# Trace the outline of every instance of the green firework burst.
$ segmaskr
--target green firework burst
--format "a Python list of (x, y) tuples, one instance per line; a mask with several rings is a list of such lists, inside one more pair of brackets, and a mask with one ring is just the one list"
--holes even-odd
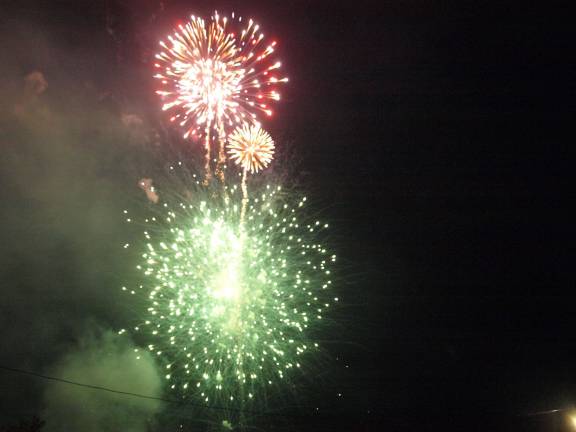
[(170, 387), (185, 394), (193, 392), (207, 402), (220, 401), (244, 402), (256, 398), (269, 387), (285, 380), (307, 360), (308, 352), (318, 347), (312, 336), (314, 327), (323, 319), (323, 314), (337, 298), (331, 295), (330, 267), (337, 258), (317, 241), (328, 226), (317, 221), (307, 222), (305, 208), (306, 198), (302, 198), (292, 205), (279, 187), (267, 186), (250, 199), (244, 222), (240, 222), (241, 194), (237, 185), (216, 196), (197, 183), (196, 190), (186, 199), (162, 205), (161, 216), (146, 220), (146, 248), (140, 268), (146, 277), (138, 292), (145, 296), (147, 319), (135, 330), (145, 334), (149, 342), (148, 349), (161, 358)]

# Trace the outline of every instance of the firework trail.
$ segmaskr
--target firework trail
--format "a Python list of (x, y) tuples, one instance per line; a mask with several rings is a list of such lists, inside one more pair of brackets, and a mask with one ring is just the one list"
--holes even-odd
[(272, 116), (272, 110), (269, 104), (281, 98), (276, 88), (288, 79), (277, 74), (282, 63), (274, 60), (275, 40), (267, 44), (258, 24), (251, 19), (245, 20), (232, 14), (231, 18), (220, 16), (216, 11), (208, 22), (193, 15), (187, 24), (179, 26), (177, 30), (164, 41), (160, 42), (162, 50), (157, 54), (155, 66), (158, 70), (155, 76), (161, 87), (156, 93), (160, 95), (163, 101), (162, 109), (171, 113), (170, 121), (177, 123), (184, 131), (184, 139), (191, 136), (204, 137), (206, 178), (210, 178), (211, 142), (217, 138), (219, 145), (216, 172), (223, 179), (223, 168), (226, 158), (224, 148), (228, 133), (236, 127), (246, 124), (258, 124), (261, 115)]

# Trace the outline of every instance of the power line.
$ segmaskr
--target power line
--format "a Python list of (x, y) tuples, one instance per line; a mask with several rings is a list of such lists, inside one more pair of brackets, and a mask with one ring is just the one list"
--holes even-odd
[[(0, 365), (0, 370), (11, 372), (57, 382), (95, 390), (103, 391), (116, 394), (150, 400), (154, 400), (182, 406), (188, 406), (205, 409), (231, 412), (249, 414), (259, 416), (295, 417), (293, 415), (278, 412), (274, 413), (268, 412), (259, 412), (251, 410), (245, 410), (214, 405), (206, 405), (172, 399), (157, 397), (113, 389), (106, 387), (83, 383), (78, 382), (62, 378), (55, 377), (31, 371)], [(572, 408), (559, 408), (550, 410), (520, 414), (519, 416), (529, 417), (553, 414), (572, 410)]]
[(287, 416), (287, 414), (258, 412), (250, 410), (246, 410), (230, 408), (214, 405), (205, 405), (171, 399), (163, 398), (136, 393), (112, 389), (107, 387), (88, 384), (51, 376), (16, 368), (0, 365), (0, 369), (11, 372), (57, 382), (95, 390), (150, 400), (155, 400), (173, 404), (193, 406), (199, 408), (241, 413), (245, 413), (253, 415), (268, 416)]

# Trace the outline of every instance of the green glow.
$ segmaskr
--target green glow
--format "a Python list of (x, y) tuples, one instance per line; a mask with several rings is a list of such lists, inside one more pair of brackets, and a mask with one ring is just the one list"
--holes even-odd
[(330, 265), (336, 258), (314, 240), (328, 226), (316, 221), (307, 224), (304, 209), (306, 197), (290, 206), (280, 188), (268, 186), (250, 200), (244, 224), (240, 224), (241, 194), (237, 187), (228, 188), (225, 198), (213, 197), (201, 200), (202, 193), (191, 194), (197, 199), (183, 201), (173, 206), (164, 203), (162, 217), (147, 220), (146, 248), (140, 268), (145, 274), (145, 282), (137, 292), (146, 297), (148, 318), (134, 330), (145, 333), (150, 339), (149, 350), (160, 356), (165, 363), (165, 375), (173, 389), (194, 392), (206, 401), (243, 401), (258, 397), (266, 388), (285, 379), (307, 359), (305, 353), (318, 347), (308, 332), (336, 299), (330, 297)]

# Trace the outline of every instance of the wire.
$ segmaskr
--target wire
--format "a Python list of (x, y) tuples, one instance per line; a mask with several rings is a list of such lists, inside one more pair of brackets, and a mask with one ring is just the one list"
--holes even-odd
[[(117, 394), (150, 400), (155, 400), (183, 406), (191, 406), (199, 408), (231, 412), (242, 413), (260, 416), (294, 417), (286, 413), (277, 412), (273, 413), (269, 412), (259, 412), (251, 410), (245, 410), (225, 407), (214, 405), (206, 405), (146, 395), (130, 392), (112, 389), (107, 387), (93, 385), (55, 377), (21, 369), (0, 365), (0, 370), (11, 372), (66, 384)], [(520, 414), (518, 415), (528, 417), (553, 414), (560, 412), (570, 411), (572, 408), (560, 408), (550, 410)]]
[(112, 389), (107, 387), (93, 385), (55, 377), (21, 369), (0, 365), (0, 369), (11, 372), (35, 377), (43, 379), (95, 390), (105, 391), (111, 393), (134, 397), (151, 400), (155, 400), (173, 404), (193, 406), (199, 408), (209, 409), (223, 411), (245, 413), (256, 415), (267, 416), (271, 415), (286, 416), (285, 414), (277, 413), (273, 414), (269, 413), (230, 408), (214, 405), (208, 405), (198, 404), (171, 399), (163, 398), (136, 393)]

